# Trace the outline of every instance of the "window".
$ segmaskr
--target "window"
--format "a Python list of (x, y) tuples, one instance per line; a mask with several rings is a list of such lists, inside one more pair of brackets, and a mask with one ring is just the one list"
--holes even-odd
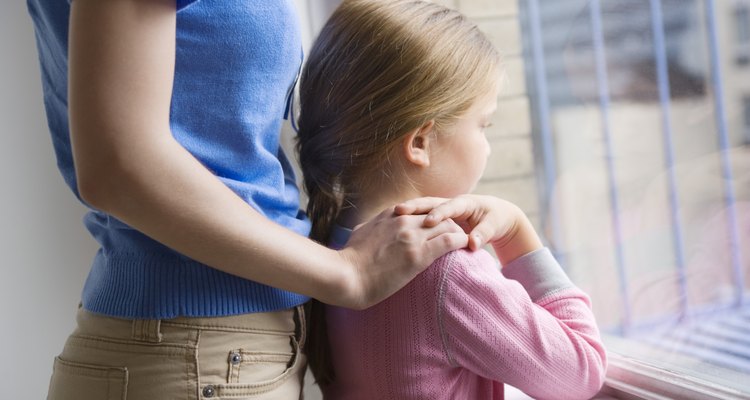
[(750, 2), (742, 1), (736, 4), (734, 11), (734, 21), (736, 44), (736, 62), (740, 65), (746, 65), (750, 63)]
[[(741, 2), (702, 0), (518, 0), (524, 68), (534, 152), (534, 174), (539, 197), (538, 222), (554, 252), (575, 282), (590, 294), (613, 359), (609, 389), (612, 393), (689, 398), (712, 395), (723, 399), (750, 395), (750, 384), (742, 377), (750, 373), (750, 312), (746, 305), (750, 283), (750, 256), (745, 249), (750, 242), (750, 155), (746, 137), (750, 73), (734, 60), (734, 43), (721, 42), (722, 38), (741, 37), (750, 30), (746, 5)], [(734, 19), (736, 34), (721, 21)]]

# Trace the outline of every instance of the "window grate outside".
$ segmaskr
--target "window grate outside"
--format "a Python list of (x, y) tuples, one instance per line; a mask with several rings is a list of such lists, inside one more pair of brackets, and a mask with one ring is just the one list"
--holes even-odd
[(643, 342), (648, 343), (665, 350), (682, 353), (701, 359), (714, 365), (731, 369), (740, 372), (750, 374), (750, 311), (744, 310), (728, 310), (715, 317), (687, 323), (678, 324), (662, 332), (654, 333), (640, 337)]
[[(743, 21), (742, 8), (723, 1), (707, 0), (562, 0), (522, 0), (520, 4), (527, 82), (533, 117), (534, 140), (540, 186), (540, 217), (554, 253), (577, 283), (592, 294), (597, 317), (607, 333), (691, 357), (741, 373), (750, 373), (750, 311), (747, 307), (750, 255), (743, 251), (750, 242), (750, 150), (745, 139), (744, 109), (750, 94), (750, 75), (734, 62), (734, 44), (720, 41), (732, 35), (730, 21)], [(738, 382), (745, 392), (750, 393), (748, 383)], [(589, 125), (590, 137), (580, 134)]]

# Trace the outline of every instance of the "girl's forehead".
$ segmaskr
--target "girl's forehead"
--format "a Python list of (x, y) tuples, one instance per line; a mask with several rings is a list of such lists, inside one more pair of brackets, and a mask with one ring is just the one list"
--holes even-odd
[(476, 99), (469, 110), (470, 113), (474, 113), (483, 114), (492, 113), (497, 108), (499, 91), (498, 88), (492, 88), (491, 90)]

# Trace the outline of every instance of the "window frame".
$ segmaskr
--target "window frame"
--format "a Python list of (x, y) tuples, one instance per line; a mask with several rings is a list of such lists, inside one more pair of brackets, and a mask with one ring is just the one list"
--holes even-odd
[[(605, 385), (599, 395), (630, 399), (632, 398), (645, 399), (689, 398), (746, 399), (749, 393), (724, 383), (719, 379), (711, 380), (711, 376), (703, 375), (699, 371), (677, 370), (665, 362), (654, 361), (654, 347), (640, 342), (637, 338), (617, 336), (613, 334), (603, 334), (609, 360), (609, 365)], [(526, 80), (534, 86), (538, 86), (539, 77), (545, 73), (544, 54), (538, 55), (543, 45), (534, 18), (538, 18), (540, 0), (528, 0), (528, 7), (534, 9), (526, 12), (538, 15), (526, 15), (530, 20), (521, 22), (528, 24), (525, 34), (530, 35), (529, 43), (532, 49), (527, 51), (533, 64), (526, 69)], [(539, 126), (544, 124), (544, 114), (549, 112), (549, 97), (545, 98), (543, 93), (541, 99), (531, 99), (537, 105), (533, 117), (535, 147), (538, 153), (555, 153), (549, 149), (554, 141), (550, 137), (549, 127)], [(555, 178), (554, 168), (556, 155), (552, 155), (552, 179), (544, 161), (538, 157), (539, 183), (546, 182), (546, 188)], [(712, 65), (708, 82), (721, 82), (721, 75), (717, 75), (718, 65)], [(548, 219), (552, 219), (549, 231), (555, 234), (555, 210), (550, 208)], [(550, 202), (546, 189), (540, 189), (542, 202)], [(700, 0), (708, 14), (711, 0)], [(723, 119), (717, 124), (726, 124), (726, 115), (720, 115), (718, 119)], [(667, 91), (665, 96), (667, 105), (671, 104), (671, 97)], [(744, 6), (750, 3), (746, 0), (736, 0)], [(712, 19), (717, 24), (716, 16), (705, 16)], [(538, 59), (542, 59), (542, 66), (536, 65)], [(537, 150), (539, 147), (549, 147), (544, 151)], [(605, 107), (609, 106), (609, 97), (605, 101)], [(606, 71), (606, 64), (603, 63), (601, 70)], [(710, 43), (714, 50), (718, 47), (714, 43)], [(708, 40), (717, 40), (715, 36)], [(718, 54), (714, 54), (715, 58), (719, 59)], [(543, 82), (542, 86), (546, 87), (547, 83)], [(726, 370), (732, 374), (736, 371)], [(527, 0), (516, 0), (521, 3)]]
[[(608, 367), (605, 384), (600, 394), (614, 397), (620, 399), (708, 399), (735, 400), (746, 399), (747, 395), (738, 390), (680, 371), (671, 370), (667, 367), (653, 364), (633, 356), (627, 356), (608, 348)], [(640, 344), (631, 340), (616, 338), (628, 342), (627, 346), (641, 346)], [(605, 338), (605, 342), (611, 342), (613, 338)]]

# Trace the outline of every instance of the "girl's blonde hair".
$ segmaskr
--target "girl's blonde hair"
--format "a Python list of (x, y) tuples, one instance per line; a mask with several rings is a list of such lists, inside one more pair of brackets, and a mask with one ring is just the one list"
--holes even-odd
[[(371, 185), (385, 184), (394, 172), (389, 157), (405, 135), (434, 120), (437, 132), (452, 125), (479, 98), (496, 86), (500, 71), (499, 53), (477, 26), (457, 11), (427, 1), (409, 0), (344, 0), (331, 16), (313, 45), (300, 81), (301, 110), (297, 148), (309, 200), (307, 210), (312, 222), (311, 239), (328, 244), (332, 226), (345, 203), (353, 201)], [(313, 305), (311, 325), (310, 362), (318, 384), (329, 384), (333, 378), (329, 362), (321, 305)]]

